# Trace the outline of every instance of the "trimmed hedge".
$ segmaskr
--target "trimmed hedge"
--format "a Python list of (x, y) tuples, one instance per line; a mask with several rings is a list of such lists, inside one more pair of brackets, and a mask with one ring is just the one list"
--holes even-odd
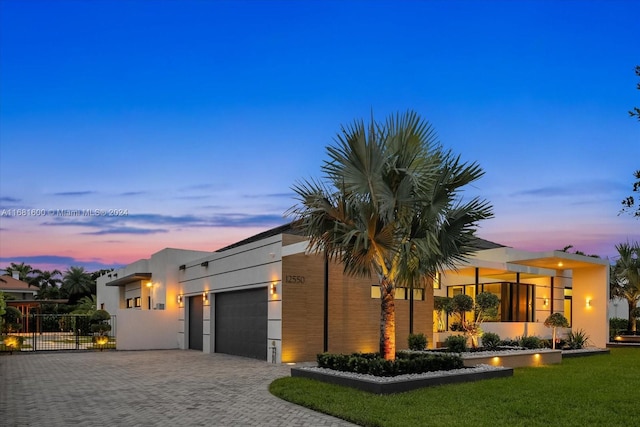
[(341, 371), (387, 377), (408, 374), (417, 374), (427, 372), (460, 369), (464, 367), (462, 358), (457, 355), (434, 353), (422, 353), (400, 352), (395, 360), (385, 360), (377, 353), (364, 353), (342, 354), (322, 353), (317, 355), (318, 367)]

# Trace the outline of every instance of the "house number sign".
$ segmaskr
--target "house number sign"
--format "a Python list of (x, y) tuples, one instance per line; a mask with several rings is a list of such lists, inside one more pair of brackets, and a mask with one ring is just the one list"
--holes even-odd
[(295, 283), (304, 284), (305, 282), (305, 276), (291, 275), (286, 275), (285, 278), (285, 283)]

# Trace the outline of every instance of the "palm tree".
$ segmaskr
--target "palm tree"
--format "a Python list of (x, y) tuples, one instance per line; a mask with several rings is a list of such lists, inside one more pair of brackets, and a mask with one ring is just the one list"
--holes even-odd
[(75, 267), (73, 266), (65, 271), (61, 291), (69, 297), (70, 303), (74, 303), (81, 297), (89, 294), (91, 289), (92, 281), (90, 274), (85, 271), (84, 267)]
[(636, 308), (640, 300), (640, 242), (631, 243), (627, 242), (615, 246), (619, 256), (615, 264), (612, 268), (610, 288), (610, 296), (624, 299), (627, 301), (629, 309), (629, 329), (632, 333), (636, 331)]
[(46, 271), (35, 270), (37, 274), (34, 279), (34, 283), (36, 283), (39, 288), (38, 293), (36, 298), (41, 300), (58, 298), (60, 290), (60, 284), (62, 284), (62, 279), (59, 277), (63, 275), (59, 270), (55, 269), (51, 271), (44, 270)]
[(327, 147), (328, 159), (322, 167), (324, 180), (303, 180), (293, 186), (299, 203), (287, 212), (295, 218), (296, 224), (309, 239), (310, 250), (317, 253), (325, 251), (329, 259), (342, 263), (346, 274), (361, 276), (377, 275), (381, 292), (380, 352), (387, 359), (395, 358), (395, 314), (394, 289), (398, 286), (412, 287), (425, 283), (424, 277), (434, 278), (436, 273), (455, 266), (475, 250), (475, 231), (478, 221), (492, 217), (492, 207), (485, 201), (475, 198), (465, 203), (460, 199), (460, 189), (484, 175), (478, 164), (463, 164), (458, 157), (442, 148), (431, 125), (412, 112), (389, 117), (384, 124), (372, 120), (367, 128), (362, 120), (342, 128), (335, 145)]

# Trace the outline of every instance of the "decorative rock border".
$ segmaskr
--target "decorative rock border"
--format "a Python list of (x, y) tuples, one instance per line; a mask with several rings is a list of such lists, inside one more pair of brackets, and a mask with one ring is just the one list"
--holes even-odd
[(482, 380), (487, 379), (509, 377), (513, 376), (513, 369), (496, 367), (489, 370), (477, 371), (466, 373), (462, 370), (456, 370), (460, 373), (452, 373), (422, 377), (417, 376), (409, 379), (393, 379), (382, 382), (360, 378), (337, 375), (301, 368), (291, 368), (291, 377), (303, 377), (339, 385), (346, 386), (377, 394), (384, 394), (399, 393), (414, 390), (420, 388), (434, 386)]

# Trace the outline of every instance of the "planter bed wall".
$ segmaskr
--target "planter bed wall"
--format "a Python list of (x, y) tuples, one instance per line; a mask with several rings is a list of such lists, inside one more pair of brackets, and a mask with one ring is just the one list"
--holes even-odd
[(320, 372), (308, 370), (301, 368), (291, 368), (291, 377), (303, 377), (339, 385), (346, 386), (377, 394), (384, 394), (399, 393), (414, 390), (419, 388), (442, 385), (474, 381), (494, 378), (513, 377), (513, 368), (508, 368), (496, 369), (487, 371), (467, 373), (462, 372), (457, 374), (428, 377), (393, 381), (380, 382), (328, 374)]
[(502, 366), (512, 368), (538, 366), (552, 364), (557, 364), (562, 362), (562, 350), (550, 350), (542, 349), (540, 350), (521, 351), (510, 353), (501, 353), (493, 355), (481, 355), (475, 356), (473, 353), (463, 354), (463, 358), (464, 366), (468, 367), (472, 367), (480, 364), (484, 364), (494, 366)]

